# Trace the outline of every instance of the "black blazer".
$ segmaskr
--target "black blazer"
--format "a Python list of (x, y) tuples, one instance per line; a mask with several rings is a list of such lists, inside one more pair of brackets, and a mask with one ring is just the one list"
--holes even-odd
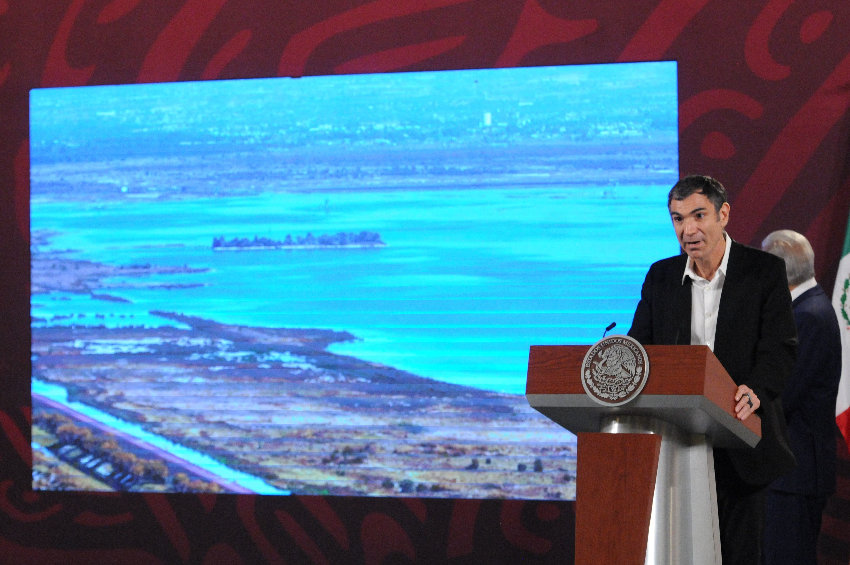
[[(792, 312), (784, 262), (771, 254), (742, 245), (732, 241), (719, 308), (714, 353), (735, 382), (751, 387), (762, 403), (757, 413), (762, 419), (762, 439), (754, 449), (715, 450), (715, 462), (731, 461), (735, 476), (748, 485), (764, 486), (794, 467), (794, 459), (788, 446), (784, 415), (779, 399), (793, 368), (796, 355), (796, 329)], [(681, 254), (654, 263), (647, 274), (629, 334), (643, 344), (690, 344), (691, 306), (691, 279), (683, 277), (688, 256)]]
[(836, 400), (841, 372), (841, 341), (838, 320), (830, 300), (819, 285), (796, 297), (792, 304), (799, 338), (798, 357), (793, 374), (782, 396), (782, 404), (787, 420), (790, 445), (797, 460), (797, 468), (770, 485), (772, 489), (808, 495), (826, 495), (834, 492), (836, 479), (836, 440), (837, 428), (834, 416)]

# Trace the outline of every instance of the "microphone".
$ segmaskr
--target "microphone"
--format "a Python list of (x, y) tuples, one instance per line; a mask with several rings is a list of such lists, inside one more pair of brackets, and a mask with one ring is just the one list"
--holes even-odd
[(606, 327), (602, 337), (604, 339), (607, 332), (611, 330), (616, 326), (616, 322), (612, 322), (611, 324)]

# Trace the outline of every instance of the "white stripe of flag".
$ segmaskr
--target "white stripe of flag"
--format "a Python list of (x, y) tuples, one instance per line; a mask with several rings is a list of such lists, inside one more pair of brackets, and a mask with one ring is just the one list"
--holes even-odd
[(839, 265), (833, 292), (832, 303), (837, 315), (841, 330), (842, 350), (842, 371), (836, 404), (836, 422), (850, 450), (850, 221), (847, 229), (842, 256)]

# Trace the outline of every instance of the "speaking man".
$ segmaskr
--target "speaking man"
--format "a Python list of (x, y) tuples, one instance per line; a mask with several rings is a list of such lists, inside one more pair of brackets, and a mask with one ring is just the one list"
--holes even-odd
[(708, 176), (692, 175), (678, 181), (668, 194), (668, 210), (683, 253), (654, 263), (647, 273), (629, 335), (643, 344), (677, 344), (708, 345), (738, 386), (731, 403), (738, 418), (744, 420), (755, 412), (762, 418), (762, 440), (752, 449), (714, 449), (714, 457), (723, 565), (760, 563), (764, 526), (766, 486), (795, 466), (788, 444), (780, 397), (794, 365), (796, 350), (796, 333), (784, 263), (773, 255), (734, 242), (726, 232), (730, 211), (726, 190), (718, 181)]

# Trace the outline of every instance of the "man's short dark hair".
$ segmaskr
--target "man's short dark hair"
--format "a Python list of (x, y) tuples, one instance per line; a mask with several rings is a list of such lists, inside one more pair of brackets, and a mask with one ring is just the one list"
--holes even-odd
[(714, 206), (716, 211), (719, 211), (723, 204), (728, 201), (726, 190), (722, 184), (712, 177), (701, 175), (690, 175), (681, 179), (673, 186), (668, 195), (668, 210), (673, 199), (674, 200), (681, 201), (693, 194), (697, 193), (705, 195)]

